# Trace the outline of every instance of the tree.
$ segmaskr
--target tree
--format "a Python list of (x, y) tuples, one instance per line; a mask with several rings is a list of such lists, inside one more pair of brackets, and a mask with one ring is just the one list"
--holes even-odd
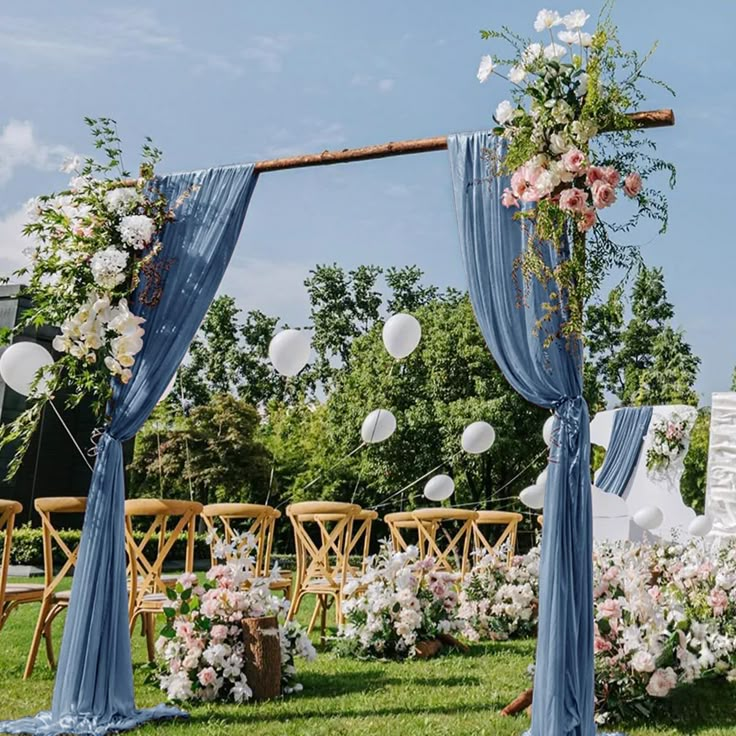
[(697, 404), (698, 398), (694, 385), (698, 373), (700, 361), (684, 338), (683, 332), (672, 327), (671, 321), (674, 317), (674, 306), (668, 301), (662, 269), (641, 267), (634, 281), (631, 294), (631, 318), (626, 321), (624, 305), (624, 291), (621, 286), (613, 289), (604, 303), (589, 305), (586, 326), (588, 354), (602, 388), (615, 396), (623, 406), (651, 405), (671, 403)]
[(204, 504), (219, 501), (263, 503), (268, 493), (271, 462), (266, 447), (255, 437), (261, 420), (255, 408), (230, 394), (215, 394), (208, 403), (194, 407), (188, 416), (173, 414), (167, 406), (159, 406), (136, 438), (134, 458), (128, 469), (130, 473), (130, 493), (131, 497), (152, 495), (173, 498), (191, 498)]
[(709, 407), (702, 407), (699, 412), (691, 433), (689, 449), (684, 461), (685, 470), (681, 480), (680, 487), (683, 500), (700, 514), (704, 512), (710, 432), (711, 411)]

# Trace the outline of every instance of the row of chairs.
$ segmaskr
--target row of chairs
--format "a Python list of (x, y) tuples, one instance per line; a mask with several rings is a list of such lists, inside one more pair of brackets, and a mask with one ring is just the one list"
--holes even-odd
[[(175, 575), (166, 576), (164, 568), (178, 539), (185, 540), (185, 571), (194, 571), (194, 536), (198, 516), (212, 534), (212, 563), (216, 540), (230, 544), (238, 532), (248, 531), (255, 540), (254, 572), (261, 577), (270, 575), (275, 527), (281, 513), (272, 507), (253, 504), (214, 504), (206, 506), (190, 501), (148, 499), (132, 499), (125, 502), (126, 534), (128, 553), (129, 620), (132, 633), (136, 621), (140, 618), (150, 661), (154, 658), (155, 620), (166, 604), (166, 589), (177, 581)], [(315, 595), (316, 603), (309, 625), (310, 633), (321, 614), (321, 629), (324, 636), (328, 611), (334, 604), (337, 623), (342, 623), (342, 603), (345, 585), (363, 573), (370, 548), (372, 525), (379, 515), (354, 504), (335, 502), (302, 502), (286, 507), (295, 537), (296, 571), (271, 581), (272, 590), (281, 591), (291, 602), (287, 618), (295, 618), (306, 595)], [(0, 630), (14, 608), (25, 602), (41, 602), (41, 607), (23, 678), (32, 674), (41, 639), (45, 639), (48, 662), (54, 667), (51, 623), (69, 603), (69, 591), (59, 590), (60, 584), (76, 565), (78, 549), (66, 544), (55, 520), (57, 514), (84, 514), (86, 498), (40, 498), (34, 503), (42, 522), (44, 561), (44, 584), (8, 584), (7, 578), (15, 516), (22, 511), (21, 503), (0, 500), (0, 534), (5, 532), (0, 580)], [(421, 557), (433, 556), (439, 568), (463, 574), (470, 568), (473, 552), (482, 554), (506, 547), (509, 563), (515, 549), (518, 524), (523, 517), (515, 513), (444, 508), (440, 507), (385, 515), (394, 549), (403, 550), (415, 542)], [(490, 525), (502, 527), (499, 537), (492, 543), (483, 528)], [(133, 530), (142, 526), (146, 529), (137, 539)], [(54, 566), (54, 549), (62, 566)]]

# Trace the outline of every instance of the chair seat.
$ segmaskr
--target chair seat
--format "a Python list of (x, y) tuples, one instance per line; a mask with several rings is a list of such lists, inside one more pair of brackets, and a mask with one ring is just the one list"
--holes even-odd
[(272, 580), (269, 584), (269, 588), (272, 590), (281, 590), (292, 587), (292, 582), (291, 577), (287, 578), (281, 578), (277, 580)]
[(6, 599), (11, 600), (41, 600), (45, 587), (43, 584), (7, 584), (5, 594)]
[(510, 512), (487, 510), (478, 510), (476, 524), (509, 524), (515, 522), (521, 522), (523, 519), (523, 515), (515, 512)]

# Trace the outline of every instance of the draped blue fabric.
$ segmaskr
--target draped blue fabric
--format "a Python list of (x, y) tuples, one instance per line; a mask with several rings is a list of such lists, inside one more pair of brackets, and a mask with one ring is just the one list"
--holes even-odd
[[(557, 339), (545, 348), (543, 335), (534, 330), (542, 302), (549, 300), (547, 291), (536, 281), (524, 295), (524, 284), (516, 262), (529, 236), (513, 218), (514, 211), (500, 205), (501, 194), (509, 182), (507, 177), (490, 175), (489, 157), (504, 157), (504, 144), (491, 133), (450, 135), (448, 143), (461, 248), (475, 315), (493, 357), (511, 385), (530, 402), (554, 410), (554, 425), (544, 509), (544, 530), (541, 555), (539, 621), (531, 732), (532, 736), (591, 736), (595, 734), (594, 717), (592, 544), (589, 420), (588, 409), (582, 394), (581, 346)], [(543, 256), (551, 266), (568, 253), (558, 254), (549, 244), (539, 243)], [(553, 335), (560, 324), (560, 314), (553, 314), (548, 328)]]
[(615, 412), (611, 436), (603, 464), (596, 479), (596, 486), (609, 493), (622, 496), (637, 465), (641, 449), (652, 417), (653, 407), (628, 407), (619, 409)]
[[(131, 311), (145, 318), (144, 348), (137, 356), (132, 378), (126, 386), (116, 381), (109, 409), (111, 419), (100, 441), (89, 493), (82, 538), (62, 644), (51, 711), (15, 721), (0, 722), (0, 732), (42, 734), (101, 734), (130, 729), (150, 720), (187, 715), (178, 709), (164, 705), (142, 710), (135, 708), (127, 603), (124, 527), (124, 485), (122, 443), (134, 436), (149, 415), (177, 369), (216, 292), (237, 240), (257, 177), (253, 165), (218, 168), (163, 177), (153, 182), (168, 200), (177, 218), (163, 229), (158, 275), (143, 279), (131, 302)], [(149, 303), (159, 277), (163, 288), (158, 305)]]

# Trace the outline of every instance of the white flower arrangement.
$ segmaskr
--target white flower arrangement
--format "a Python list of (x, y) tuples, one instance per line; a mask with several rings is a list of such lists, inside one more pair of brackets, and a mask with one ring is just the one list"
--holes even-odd
[(337, 651), (342, 654), (368, 658), (410, 658), (416, 656), (416, 645), (421, 642), (434, 640), (440, 635), (461, 631), (463, 623), (457, 616), (458, 601), (455, 575), (436, 569), (435, 561), (430, 557), (420, 561), (417, 547), (410, 546), (405, 552), (393, 552), (388, 543), (384, 542), (380, 553), (370, 558), (364, 575), (348, 584), (343, 609), (345, 622), (338, 632)]
[[(245, 648), (241, 623), (244, 618), (280, 615), (288, 609), (288, 602), (272, 594), (269, 588), (271, 580), (281, 578), (277, 565), (269, 578), (256, 577), (252, 553), (256, 540), (250, 536), (234, 535), (231, 544), (219, 543), (217, 552), (229, 562), (211, 567), (205, 583), (200, 584), (196, 575), (186, 574), (180, 577), (175, 587), (169, 590), (170, 603), (166, 610), (167, 623), (156, 643), (158, 659), (156, 675), (161, 687), (171, 701), (233, 701), (241, 704), (253, 696), (245, 674)], [(296, 681), (295, 658), (300, 657), (311, 662), (317, 655), (308, 636), (300, 625), (293, 621), (279, 626), (282, 668), (282, 694), (298, 692), (303, 688)]]
[(652, 441), (647, 453), (646, 459), (647, 469), (652, 472), (660, 472), (664, 471), (683, 454), (692, 425), (690, 420), (674, 415), (670, 419), (660, 418), (654, 423), (651, 430), (652, 436)]

